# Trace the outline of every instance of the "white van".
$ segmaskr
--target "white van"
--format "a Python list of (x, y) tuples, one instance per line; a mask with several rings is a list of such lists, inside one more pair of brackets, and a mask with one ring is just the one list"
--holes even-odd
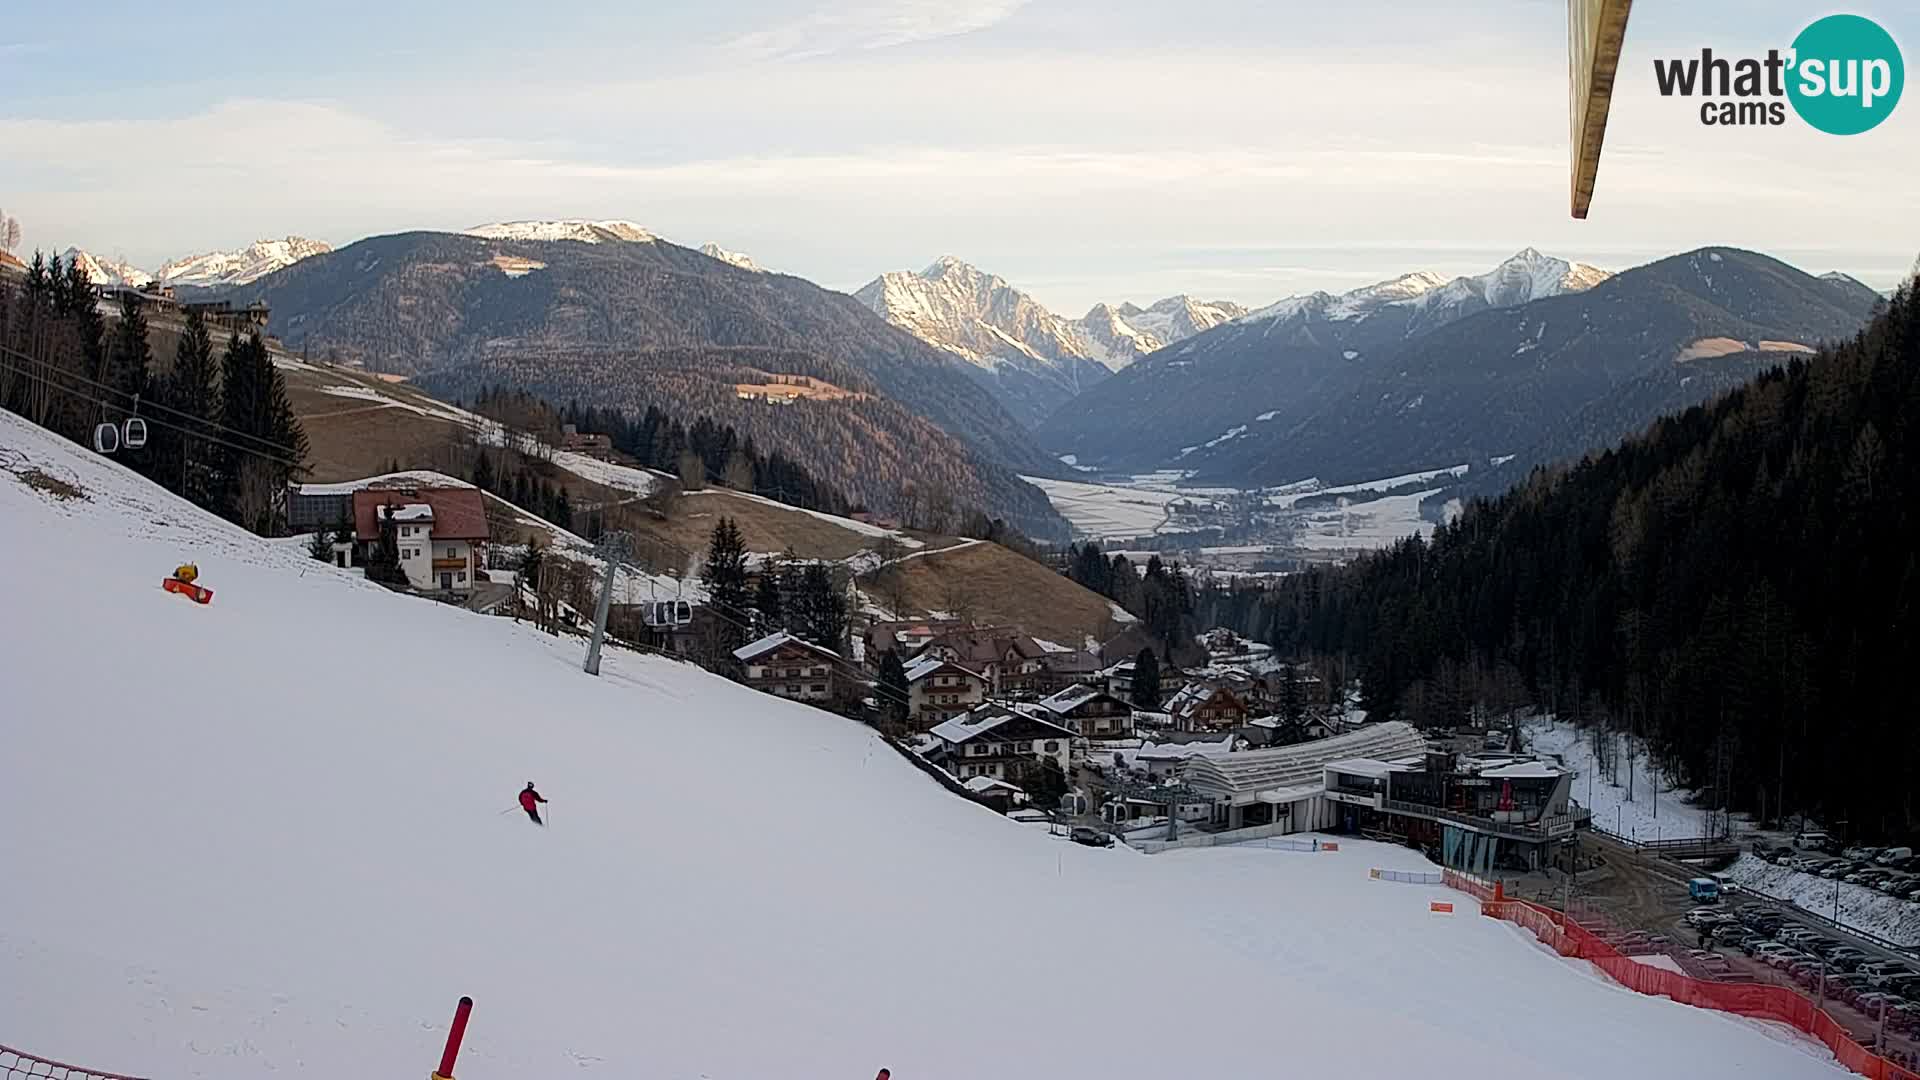
[(1795, 840), (1795, 845), (1802, 849), (1820, 849), (1829, 843), (1829, 835), (1821, 831), (1812, 831), (1799, 834)]
[(1913, 851), (1911, 847), (1902, 846), (1900, 847), (1890, 847), (1881, 852), (1874, 860), (1877, 864), (1887, 865), (1903, 859), (1907, 859), (1913, 857)]

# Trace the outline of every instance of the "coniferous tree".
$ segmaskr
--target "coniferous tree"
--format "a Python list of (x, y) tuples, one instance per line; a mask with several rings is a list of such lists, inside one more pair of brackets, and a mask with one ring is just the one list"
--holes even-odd
[(701, 579), (707, 590), (709, 604), (719, 616), (720, 624), (724, 628), (723, 639), (738, 644), (745, 633), (744, 626), (751, 617), (746, 576), (746, 553), (744, 541), (735, 521), (730, 517), (723, 516), (712, 531), (708, 550), (701, 572)]
[(816, 561), (808, 564), (803, 575), (801, 590), (805, 619), (803, 636), (817, 645), (838, 652), (844, 649), (848, 626), (846, 599), (835, 586), (831, 574), (824, 563)]
[(496, 484), (492, 460), (487, 450), (483, 447), (479, 452), (473, 468), (473, 474), (472, 481), (475, 487), (483, 491), (493, 491)]
[(776, 555), (762, 565), (755, 587), (753, 605), (757, 615), (760, 629), (763, 634), (769, 634), (786, 628), (787, 623), (781, 588), (782, 578), (785, 572)]
[(897, 650), (890, 647), (882, 656), (879, 678), (879, 693), (882, 710), (897, 724), (903, 724), (909, 719), (910, 688), (904, 664)]
[(1135, 666), (1130, 696), (1132, 704), (1141, 709), (1149, 711), (1157, 711), (1160, 705), (1161, 691), (1161, 679), (1158, 659), (1151, 648), (1142, 648), (1135, 658)]
[[(132, 293), (122, 292), (120, 299), (120, 318), (111, 339), (105, 383), (114, 391), (106, 396), (111, 403), (102, 409), (102, 421), (119, 424), (135, 414), (135, 403), (139, 397), (151, 396), (150, 378), (151, 350), (148, 339), (148, 326), (141, 304)], [(126, 458), (128, 464), (141, 474), (152, 476), (156, 471), (156, 447), (150, 442), (146, 451), (130, 450)]]
[(198, 310), (188, 310), (184, 332), (177, 342), (173, 367), (162, 382), (162, 402), (175, 412), (162, 440), (162, 473), (173, 475), (164, 481), (194, 504), (217, 512), (216, 497), (222, 487), (216, 472), (221, 464), (217, 445), (208, 439), (220, 410), (220, 374), (206, 322)]
[(1280, 698), (1279, 705), (1281, 717), (1288, 722), (1296, 724), (1303, 720), (1306, 708), (1304, 687), (1294, 663), (1285, 663), (1281, 669)]
[(314, 533), (310, 539), (308, 547), (310, 556), (316, 560), (332, 563), (333, 559), (332, 545), (333, 541), (333, 533), (324, 527)]

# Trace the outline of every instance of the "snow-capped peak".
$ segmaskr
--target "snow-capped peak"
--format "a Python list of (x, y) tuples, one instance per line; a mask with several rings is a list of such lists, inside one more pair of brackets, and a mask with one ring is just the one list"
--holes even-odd
[(279, 240), (260, 240), (239, 251), (218, 251), (189, 256), (162, 264), (157, 273), (158, 279), (166, 284), (202, 287), (219, 287), (246, 284), (306, 258), (332, 251), (331, 247), (323, 242), (290, 236)]
[(479, 225), (466, 230), (465, 234), (482, 238), (536, 241), (576, 241), (586, 243), (619, 242), (654, 242), (659, 238), (647, 229), (630, 221), (614, 219), (605, 220), (561, 219), (517, 221)]
[(1583, 291), (1611, 277), (1611, 273), (1591, 266), (1550, 257), (1529, 246), (1484, 274), (1450, 278), (1431, 271), (1413, 272), (1335, 296), (1322, 292), (1291, 296), (1241, 317), (1249, 323), (1317, 314), (1333, 320), (1360, 320), (1386, 307), (1409, 306), (1421, 315), (1410, 331), (1433, 325), (1426, 313), (1445, 311), (1453, 318), (1465, 313), (1458, 308), (1508, 307), (1551, 296)]
[(1480, 285), (1477, 290), (1491, 307), (1507, 307), (1562, 293), (1584, 291), (1611, 275), (1596, 268), (1548, 256), (1531, 247), (1527, 247), (1489, 272), (1472, 279)]
[(764, 272), (764, 268), (760, 266), (747, 254), (729, 250), (713, 243), (708, 243), (698, 248), (701, 253), (715, 259), (745, 270), (756, 272)]
[(126, 262), (99, 258), (84, 250), (70, 247), (59, 256), (66, 262), (77, 262), (85, 276), (96, 286), (129, 286), (137, 288), (151, 283), (155, 276)]

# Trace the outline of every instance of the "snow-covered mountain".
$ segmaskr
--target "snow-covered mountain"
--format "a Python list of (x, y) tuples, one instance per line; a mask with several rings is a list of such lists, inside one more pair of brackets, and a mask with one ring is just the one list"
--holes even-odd
[(1122, 304), (1116, 311), (1131, 326), (1158, 339), (1164, 345), (1173, 344), (1246, 314), (1246, 308), (1229, 301), (1203, 301), (1181, 294), (1159, 300), (1144, 309), (1130, 303)]
[(698, 248), (702, 254), (745, 270), (756, 272), (764, 272), (764, 268), (758, 265), (752, 257), (744, 253), (732, 251), (713, 243), (707, 243)]
[(1609, 272), (1587, 265), (1550, 257), (1529, 246), (1488, 272), (1477, 276), (1458, 277), (1437, 288), (1430, 289), (1407, 301), (1416, 312), (1407, 330), (1410, 335), (1483, 310), (1514, 307), (1537, 299), (1585, 291), (1613, 276)]
[(975, 366), (1016, 417), (1032, 427), (1059, 404), (1110, 373), (1101, 361), (1105, 350), (1095, 348), (1074, 323), (1055, 314), (996, 275), (989, 274), (953, 256), (945, 256), (920, 272), (897, 271), (885, 273), (854, 293), (855, 298), (893, 324)]
[(1241, 317), (1247, 324), (1307, 317), (1343, 322), (1364, 320), (1388, 312), (1408, 320), (1401, 336), (1409, 336), (1488, 308), (1508, 308), (1546, 297), (1584, 291), (1611, 277), (1610, 273), (1592, 266), (1551, 257), (1529, 247), (1481, 275), (1448, 278), (1430, 271), (1418, 271), (1339, 294), (1316, 292), (1288, 297)]
[(88, 279), (96, 286), (128, 286), (141, 287), (154, 281), (154, 275), (125, 262), (102, 258), (81, 249), (70, 247), (59, 256), (65, 262), (77, 262)]
[(659, 239), (654, 233), (631, 221), (617, 220), (560, 219), (517, 221), (478, 225), (464, 231), (468, 235), (486, 238), (539, 241), (576, 241), (585, 243), (626, 242), (650, 243)]
[(257, 241), (238, 251), (218, 251), (189, 256), (162, 264), (155, 275), (161, 282), (172, 285), (204, 287), (219, 287), (246, 284), (305, 258), (333, 250), (327, 243), (290, 235), (283, 239)]

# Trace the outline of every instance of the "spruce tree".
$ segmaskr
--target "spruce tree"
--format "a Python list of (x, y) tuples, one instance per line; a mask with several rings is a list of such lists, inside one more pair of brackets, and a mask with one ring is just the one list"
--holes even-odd
[(723, 515), (711, 534), (708, 552), (701, 573), (701, 579), (707, 590), (709, 604), (718, 614), (725, 639), (738, 642), (744, 632), (742, 624), (749, 618), (749, 598), (746, 580), (746, 552), (743, 538), (734, 520)]
[(562, 528), (571, 531), (574, 527), (571, 503), (568, 491), (564, 486), (560, 486), (554, 500), (553, 521)]
[(1282, 665), (1280, 691), (1280, 714), (1289, 724), (1296, 724), (1302, 721), (1306, 707), (1304, 688), (1295, 664), (1290, 663)]
[(162, 401), (177, 414), (171, 419), (190, 433), (168, 432), (163, 446), (166, 471), (177, 474), (166, 481), (185, 498), (203, 508), (216, 509), (215, 497), (220, 488), (218, 446), (204, 437), (213, 433), (212, 425), (220, 411), (219, 369), (214, 357), (212, 341), (203, 316), (196, 310), (188, 311), (185, 331), (177, 342), (173, 368), (162, 384)]
[(1151, 648), (1142, 648), (1135, 658), (1135, 667), (1130, 696), (1132, 704), (1141, 709), (1156, 712), (1160, 706), (1161, 680), (1158, 660)]
[(485, 448), (481, 448), (473, 469), (472, 481), (475, 487), (483, 491), (493, 492), (495, 481), (494, 471), (491, 457)]
[(903, 724), (909, 719), (910, 689), (904, 664), (896, 648), (889, 648), (882, 656), (879, 679), (880, 703), (886, 714), (897, 724)]
[(785, 572), (777, 557), (770, 558), (763, 564), (755, 588), (753, 604), (762, 634), (771, 633), (784, 629), (787, 623), (781, 588), (782, 578)]
[(804, 636), (813, 643), (838, 652), (844, 648), (847, 629), (847, 612), (845, 599), (835, 587), (830, 573), (825, 565), (818, 561), (808, 565), (803, 575), (801, 593), (804, 599)]
[[(133, 294), (122, 292), (120, 300), (120, 318), (112, 338), (105, 381), (114, 392), (108, 396), (111, 404), (103, 411), (103, 421), (119, 424), (134, 414), (136, 398), (151, 395), (150, 379), (151, 351), (148, 339), (148, 325), (140, 303)], [(153, 476), (158, 462), (157, 447), (150, 443), (147, 450), (129, 452), (127, 463), (143, 475)]]

